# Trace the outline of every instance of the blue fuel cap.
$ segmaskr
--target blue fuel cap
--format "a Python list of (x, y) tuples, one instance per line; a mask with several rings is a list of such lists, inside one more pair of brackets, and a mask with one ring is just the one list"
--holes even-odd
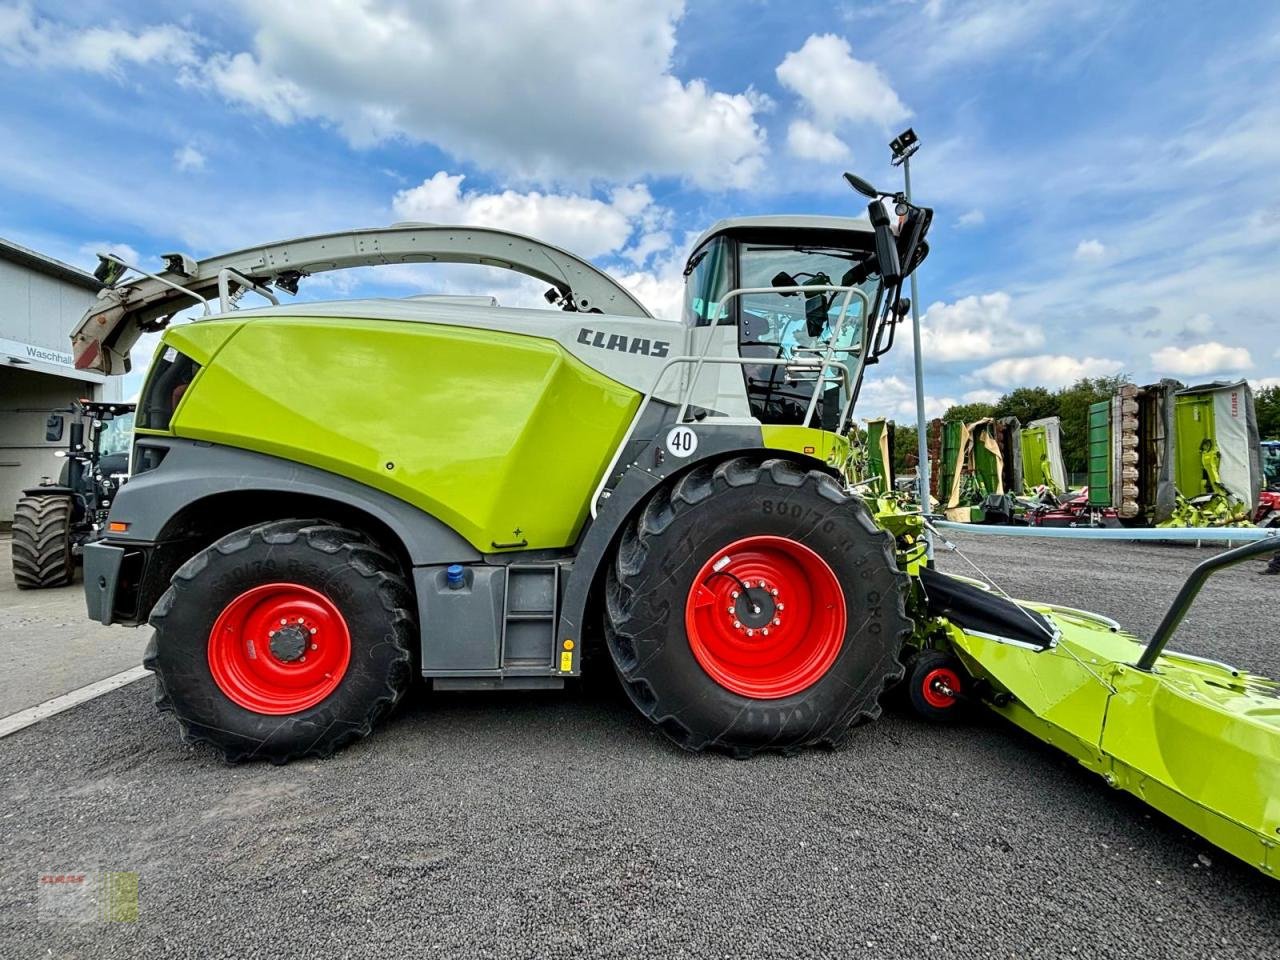
[(452, 564), (446, 568), (447, 585), (451, 589), (458, 589), (464, 586), (464, 569), (462, 565), (458, 564)]

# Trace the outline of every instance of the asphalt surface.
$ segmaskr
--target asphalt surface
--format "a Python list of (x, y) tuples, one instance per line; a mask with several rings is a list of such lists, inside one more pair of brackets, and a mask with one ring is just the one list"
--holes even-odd
[(78, 575), (75, 583), (65, 587), (41, 590), (18, 590), (12, 577), (11, 539), (7, 533), (0, 535), (0, 665), (0, 718), (139, 665), (147, 639), (144, 632), (104, 627), (86, 619), (83, 590)]
[[(118, 957), (382, 956), (567, 957), (1275, 957), (1280, 955), (1280, 887), (994, 717), (958, 727), (932, 727), (898, 713), (858, 729), (842, 749), (740, 762), (676, 751), (610, 691), (556, 694), (416, 696), (376, 735), (326, 762), (230, 767), (178, 741), (174, 722), (152, 711), (150, 681), (142, 681), (0, 742), (0, 957)], [(973, 540), (971, 555), (1011, 592), (1099, 610), (1149, 632), (1181, 578), (1208, 550)], [(1178, 646), (1275, 670), (1274, 581), (1250, 566), (1227, 573), (1198, 606)], [(97, 869), (137, 872), (140, 914), (136, 923), (70, 923), (37, 917), (37, 878), (43, 873)]]

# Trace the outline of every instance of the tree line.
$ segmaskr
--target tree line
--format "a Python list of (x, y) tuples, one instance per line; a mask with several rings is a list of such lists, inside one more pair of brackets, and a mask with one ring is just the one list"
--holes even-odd
[[(1052, 391), (1044, 387), (1019, 387), (1004, 394), (993, 403), (972, 403), (953, 405), (944, 412), (942, 420), (958, 420), (968, 423), (987, 417), (1016, 417), (1024, 426), (1033, 420), (1055, 416), (1060, 418), (1064, 466), (1069, 474), (1082, 474), (1088, 470), (1088, 410), (1093, 403), (1110, 399), (1121, 385), (1132, 381), (1126, 374), (1112, 377), (1082, 378), (1071, 385)], [(1280, 386), (1270, 386), (1254, 391), (1254, 399), (1261, 439), (1280, 439)], [(898, 424), (895, 433), (894, 455), (897, 470), (911, 472), (916, 465), (917, 431), (913, 425)]]

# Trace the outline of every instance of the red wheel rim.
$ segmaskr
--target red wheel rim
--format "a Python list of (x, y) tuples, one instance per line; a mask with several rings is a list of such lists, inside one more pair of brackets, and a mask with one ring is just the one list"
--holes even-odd
[(212, 677), (225, 695), (241, 707), (260, 714), (281, 715), (299, 712), (322, 702), (341, 682), (350, 661), (351, 646), (348, 626), (334, 603), (321, 592), (297, 584), (277, 583), (253, 587), (230, 602), (216, 620), (209, 636), (208, 659)]
[(721, 686), (740, 695), (757, 699), (777, 699), (797, 694), (816, 683), (829, 669), (843, 646), (846, 623), (846, 606), (843, 592), (831, 567), (813, 550), (795, 541), (778, 536), (755, 536), (736, 541), (713, 554), (694, 578), (686, 604), (685, 621), (691, 651), (706, 673)]
[[(922, 694), (927, 704), (933, 708), (944, 709), (953, 707), (957, 701), (957, 695), (962, 691), (962, 684), (959, 676), (954, 670), (944, 667), (939, 667), (928, 672), (925, 676), (922, 683)], [(944, 692), (943, 687), (953, 692)]]

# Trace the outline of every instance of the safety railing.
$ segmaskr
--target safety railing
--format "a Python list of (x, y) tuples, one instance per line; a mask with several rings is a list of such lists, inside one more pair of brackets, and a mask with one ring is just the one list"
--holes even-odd
[(1215, 573), (1266, 553), (1280, 551), (1280, 537), (1272, 535), (1223, 552), (1200, 563), (1193, 571), (1181, 588), (1136, 664), (1137, 669), (1150, 671), (1185, 617), (1208, 578)]
[[(591, 497), (590, 512), (593, 519), (598, 516), (599, 504), (622, 456), (669, 371), (678, 366), (693, 364), (693, 372), (679, 392), (680, 401), (674, 425), (689, 423), (688, 413), (702, 370), (708, 365), (765, 366), (782, 367), (802, 373), (816, 372), (813, 394), (810, 398), (803, 423), (811, 423), (825, 383), (829, 382), (828, 369), (842, 374), (845, 396), (838, 422), (838, 429), (842, 429), (847, 420), (853, 400), (853, 387), (863, 367), (865, 353), (861, 344), (848, 350), (837, 350), (852, 299), (857, 298), (861, 305), (864, 323), (869, 322), (870, 298), (858, 287), (833, 285), (797, 286), (737, 288), (722, 295), (702, 350), (698, 355), (689, 355), (670, 358), (659, 370), (650, 389), (645, 393), (630, 423), (601, 476)], [(725, 316), (725, 304), (738, 297), (755, 294), (788, 293), (824, 293), (829, 292), (844, 293), (840, 311), (824, 353), (800, 360), (793, 358), (714, 357), (709, 354), (717, 322)], [(858, 362), (853, 371), (846, 363), (835, 359), (836, 353), (857, 353)], [(734, 419), (721, 417), (711, 419)]]

